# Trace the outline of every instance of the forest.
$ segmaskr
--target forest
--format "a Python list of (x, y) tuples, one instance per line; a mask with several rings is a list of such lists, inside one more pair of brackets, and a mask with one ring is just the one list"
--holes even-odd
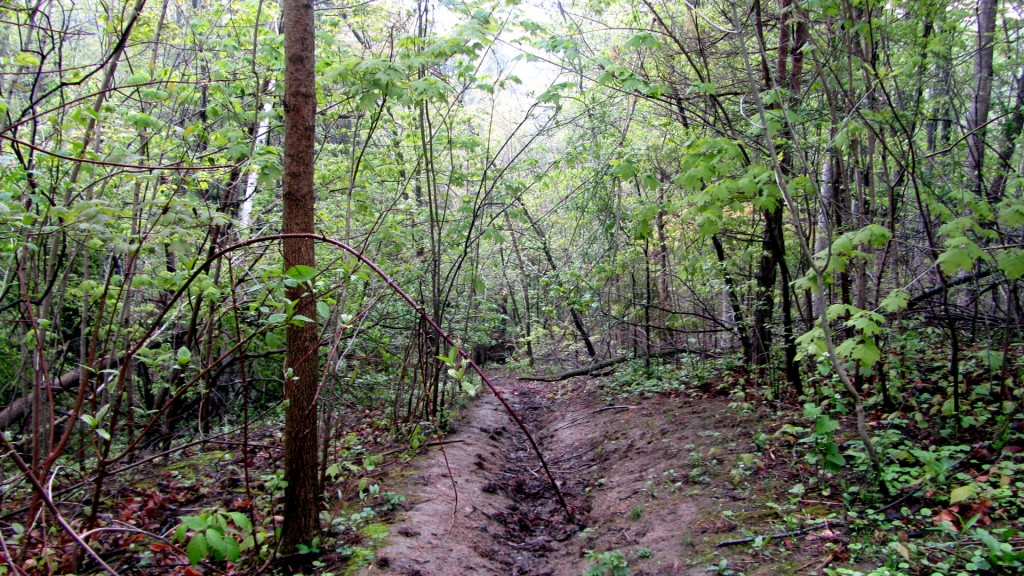
[[(1020, 282), (1024, 266), (1024, 4), (1008, 0), (749, 0), (316, 0), (0, 0), (0, 558), (0, 574), (507, 574), (611, 576), (658, 574), (990, 575), (1024, 570), (1024, 313)], [(425, 499), (407, 479), (434, 454), (453, 492), (439, 518), (452, 535), (486, 521), (519, 551), (483, 552), (475, 570), (400, 567), (388, 549)], [(458, 451), (496, 451), (517, 450), (480, 490), (455, 489)], [(513, 508), (462, 521), (456, 516), (478, 492), (508, 494)], [(632, 432), (668, 448), (650, 453), (619, 449)], [(638, 528), (694, 532), (661, 543)], [(493, 423), (478, 406), (510, 415)], [(692, 508), (690, 521), (665, 515)], [(624, 489), (613, 506), (599, 498)]]

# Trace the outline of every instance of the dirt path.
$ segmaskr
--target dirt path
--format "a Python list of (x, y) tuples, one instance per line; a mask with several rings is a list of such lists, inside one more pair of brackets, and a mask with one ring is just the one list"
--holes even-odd
[[(703, 575), (724, 557), (713, 549), (714, 542), (725, 538), (747, 519), (755, 529), (763, 507), (750, 501), (741, 478), (732, 483), (727, 479), (745, 473), (737, 458), (751, 444), (741, 431), (755, 416), (739, 416), (722, 400), (662, 396), (621, 405), (607, 402), (587, 381), (543, 385), (502, 377), (497, 382), (503, 394), (535, 434), (580, 525), (569, 524), (524, 437), (494, 397), (488, 393), (468, 406), (458, 429), (443, 452), (436, 448), (414, 462), (414, 474), (389, 487), (407, 495), (406, 509), (393, 526), (386, 545), (377, 550), (375, 563), (362, 571), (366, 575), (436, 576), (481, 575), (577, 576), (603, 560), (610, 567), (620, 555), (633, 575)], [(754, 574), (761, 573), (747, 559), (731, 557), (732, 565)], [(765, 568), (778, 574), (799, 565), (795, 556), (789, 561)]]

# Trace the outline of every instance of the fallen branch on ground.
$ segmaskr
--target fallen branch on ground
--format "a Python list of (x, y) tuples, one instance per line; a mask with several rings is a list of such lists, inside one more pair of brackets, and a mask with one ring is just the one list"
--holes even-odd
[[(420, 445), (419, 448), (426, 448), (435, 446), (446, 445), (465, 442), (463, 440), (448, 440), (444, 441), (434, 441), (426, 443)], [(394, 449), (387, 451), (377, 455), (379, 457), (383, 457), (397, 453), (406, 452), (412, 448), (408, 446), (407, 447)]]
[[(30, 392), (13, 401), (0, 411), (0, 429), (5, 430), (13, 426), (16, 422), (25, 417), (31, 412), (34, 393)], [(54, 395), (65, 392), (75, 387), (81, 382), (82, 372), (80, 367), (72, 370), (55, 379), (50, 383), (49, 392)], [(122, 356), (113, 356), (102, 359), (89, 369), (93, 372), (116, 368), (121, 364)]]
[(715, 545), (716, 548), (726, 547), (734, 545), (744, 544), (753, 542), (759, 538), (772, 539), (782, 538), (801, 535), (823, 528), (845, 526), (848, 522), (839, 520), (826, 520), (817, 524), (801, 529), (778, 533), (776, 533), (766, 536), (761, 535), (731, 540), (720, 542)]

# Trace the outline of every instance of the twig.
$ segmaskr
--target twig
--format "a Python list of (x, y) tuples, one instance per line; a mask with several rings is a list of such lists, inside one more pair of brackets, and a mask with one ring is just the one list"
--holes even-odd
[(819, 572), (836, 559), (836, 552), (833, 550), (832, 552), (825, 560), (821, 565), (819, 565), (816, 571)]
[(246, 446), (252, 448), (261, 448), (267, 450), (283, 450), (282, 445), (274, 446), (263, 444), (250, 443), (234, 441), (220, 440), (213, 440), (207, 439), (206, 442), (211, 444), (233, 446)]
[(604, 445), (598, 444), (583, 451), (570, 455), (555, 459), (550, 464), (557, 464), (562, 462), (580, 457), (600, 448)]
[(908, 491), (902, 496), (885, 506), (874, 511), (875, 514), (883, 512), (900, 504), (916, 494), (924, 488), (924, 481), (922, 480), (919, 485)]
[[(772, 539), (799, 535), (816, 530), (831, 525), (839, 527), (848, 525), (847, 521), (835, 520), (825, 520), (817, 524), (803, 529), (788, 532), (772, 534), (768, 537)], [(923, 479), (919, 485), (908, 490), (898, 498), (886, 505), (871, 512), (877, 514), (897, 506), (919, 492), (924, 486)], [(757, 539), (759, 536), (745, 538), (720, 542), (715, 547), (724, 547), (734, 545), (749, 543)], [(951, 470), (955, 469), (959, 462), (949, 469)]]
[(600, 408), (589, 412), (562, 424), (550, 430), (544, 431), (545, 433), (549, 433), (557, 431), (575, 424), (587, 418), (588, 417), (607, 410), (621, 409), (625, 409), (627, 410), (636, 408), (639, 406), (623, 405), (616, 406), (609, 406)]
[[(49, 490), (41, 484), (32, 471), (16, 451), (12, 451), (10, 455), (17, 466), (32, 485), (35, 492), (54, 516), (55, 520), (71, 539), (99, 564), (102, 569), (112, 576), (119, 576), (117, 571), (104, 562), (98, 553), (89, 546), (65, 519), (51, 497)], [(4, 436), (0, 434), (0, 441), (6, 448), (10, 449), (10, 445)]]
[[(238, 431), (242, 427), (238, 427), (216, 435), (198, 439), (149, 456), (118, 468), (112, 469), (106, 473), (106, 477), (110, 477), (143, 465), (163, 457), (179, 452), (196, 445), (212, 442), (214, 438), (224, 437)], [(95, 482), (96, 476), (86, 480), (60, 489), (52, 493), (54, 497), (62, 496), (86, 486), (91, 482)], [(28, 510), (29, 506), (24, 506), (0, 515), (0, 521), (4, 521)]]
[[(420, 448), (424, 448), (436, 446), (446, 445), (465, 442), (459, 438), (458, 440), (434, 441), (423, 444), (420, 445)], [(405, 448), (399, 448), (383, 452), (376, 456), (383, 457), (398, 453), (407, 451), (411, 448), (407, 447)]]
[(774, 539), (800, 535), (830, 526), (841, 527), (847, 525), (847, 521), (831, 520), (825, 520), (817, 524), (804, 528), (796, 530), (772, 534), (766, 537), (762, 535), (724, 541), (716, 544), (716, 548), (725, 547), (753, 542), (759, 538), (763, 538)]

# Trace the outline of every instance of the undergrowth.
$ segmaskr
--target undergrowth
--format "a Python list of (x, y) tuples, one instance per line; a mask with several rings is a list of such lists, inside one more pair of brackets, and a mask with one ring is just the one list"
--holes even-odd
[[(855, 431), (851, 404), (824, 357), (806, 371), (802, 396), (785, 390), (778, 377), (755, 379), (734, 365), (722, 361), (695, 363), (690, 357), (674, 362), (629, 361), (603, 384), (607, 395), (617, 397), (685, 394), (727, 396), (730, 408), (742, 415), (757, 410), (761, 428), (750, 431), (753, 448), (737, 457), (729, 481), (759, 493), (768, 507), (778, 512), (776, 529), (787, 537), (773, 540), (770, 534), (752, 536), (749, 543), (759, 551), (776, 546), (812, 546), (821, 554), (820, 569), (824, 574), (853, 576), (910, 575), (978, 575), (1024, 573), (1024, 428), (1021, 345), (1009, 346), (1004, 353), (980, 348), (966, 351), (959, 380), (959, 414), (955, 410), (947, 344), (939, 332), (923, 329), (895, 338), (884, 361), (859, 372), (858, 380), (868, 413), (870, 435), (883, 462), (881, 477), (876, 477)], [(771, 483), (763, 471), (769, 457), (788, 467), (789, 483)], [(741, 574), (725, 560), (707, 568), (720, 574)]]

